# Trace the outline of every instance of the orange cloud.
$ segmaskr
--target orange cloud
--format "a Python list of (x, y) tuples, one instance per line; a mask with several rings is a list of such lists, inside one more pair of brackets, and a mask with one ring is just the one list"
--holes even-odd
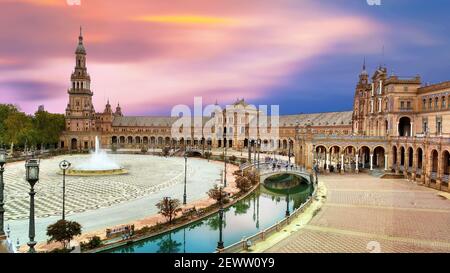
[(173, 24), (204, 25), (227, 25), (236, 24), (237, 20), (229, 18), (223, 17), (217, 17), (197, 15), (162, 15), (158, 16), (150, 15), (140, 16), (132, 18), (133, 20), (145, 22), (162, 23), (169, 24)]

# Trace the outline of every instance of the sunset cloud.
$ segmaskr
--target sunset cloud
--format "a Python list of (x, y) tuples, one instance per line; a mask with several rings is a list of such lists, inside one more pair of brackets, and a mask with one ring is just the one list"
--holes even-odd
[[(88, 71), (91, 75), (95, 109), (101, 112), (108, 97), (112, 102), (120, 101), (126, 114), (168, 114), (173, 105), (182, 103), (191, 104), (194, 96), (202, 96), (205, 102), (229, 103), (239, 97), (260, 101), (279, 96), (281, 86), (293, 91), (299, 85), (294, 76), (304, 73), (325, 56), (345, 55), (361, 57), (379, 52), (383, 41), (392, 34), (386, 23), (361, 14), (351, 14), (337, 8), (323, 8), (311, 1), (284, 0), (276, 1), (252, 1), (223, 0), (209, 1), (185, 0), (162, 1), (152, 0), (136, 0), (129, 4), (118, 1), (95, 0), (83, 1), (81, 6), (73, 7), (67, 5), (64, 0), (30, 0), (10, 1), (0, 0), (0, 25), (11, 26), (0, 29), (0, 35), (7, 38), (0, 45), (0, 102), (20, 102), (24, 110), (35, 111), (36, 105), (45, 104), (47, 109), (57, 112), (63, 112), (67, 103), (67, 90), (74, 65), (74, 52), (78, 37), (78, 27), (82, 25), (88, 57)], [(411, 33), (408, 37), (426, 38), (416, 31), (415, 36), (405, 28), (404, 33)], [(34, 104), (30, 103), (26, 98), (33, 98)], [(34, 94), (27, 89), (39, 90)]]
[(140, 16), (132, 18), (133, 20), (147, 22), (155, 23), (176, 24), (200, 25), (228, 25), (235, 24), (238, 22), (234, 19), (221, 17), (216, 17), (197, 15), (164, 15), (158, 16), (148, 15), (146, 16)]

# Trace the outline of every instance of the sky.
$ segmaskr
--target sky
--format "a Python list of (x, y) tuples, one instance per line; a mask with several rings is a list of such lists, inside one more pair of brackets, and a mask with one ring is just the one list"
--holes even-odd
[(202, 97), (204, 105), (216, 102), (225, 106), (241, 98), (252, 104), (280, 105), (280, 114), (289, 114), (351, 110), (355, 86), (365, 57), (370, 74), (380, 65), (386, 65), (389, 72), (401, 76), (421, 75), (423, 83), (434, 83), (450, 80), (450, 16), (450, 0), (382, 0), (379, 6), (368, 5), (366, 0), (130, 0), (79, 0), (81, 5), (69, 5), (66, 0), (0, 0), (0, 103), (14, 103), (27, 113), (32, 113), (42, 104), (48, 111), (63, 113), (67, 104), (71, 73), (75, 65), (74, 54), (78, 41), (79, 29), (82, 25), (95, 110), (99, 112), (103, 110), (107, 100), (114, 106), (119, 102), (125, 115), (170, 115), (172, 107), (178, 104), (192, 105), (195, 96)]

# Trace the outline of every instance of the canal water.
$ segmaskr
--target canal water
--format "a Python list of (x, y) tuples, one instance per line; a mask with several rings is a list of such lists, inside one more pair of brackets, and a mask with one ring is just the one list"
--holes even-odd
[[(302, 205), (312, 193), (313, 189), (312, 185), (308, 185), (304, 179), (290, 174), (283, 174), (267, 179), (264, 184), (261, 184), (258, 189), (247, 197), (225, 210), (222, 225), (224, 247), (226, 247), (240, 241), (243, 237), (247, 237), (257, 233), (273, 225), (285, 217), (287, 208), (291, 212)], [(184, 227), (158, 236), (106, 251), (114, 253), (211, 253), (216, 251), (219, 234), (220, 220), (218, 212), (202, 220), (193, 223)]]

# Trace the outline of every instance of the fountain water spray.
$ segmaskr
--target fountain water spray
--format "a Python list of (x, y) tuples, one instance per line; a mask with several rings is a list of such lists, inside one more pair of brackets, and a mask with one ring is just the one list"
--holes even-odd
[(73, 169), (69, 170), (68, 175), (100, 175), (123, 174), (127, 172), (124, 169), (111, 159), (110, 159), (105, 151), (101, 149), (100, 142), (97, 135), (95, 138), (95, 149), (93, 153), (92, 153), (87, 161), (74, 167)]

